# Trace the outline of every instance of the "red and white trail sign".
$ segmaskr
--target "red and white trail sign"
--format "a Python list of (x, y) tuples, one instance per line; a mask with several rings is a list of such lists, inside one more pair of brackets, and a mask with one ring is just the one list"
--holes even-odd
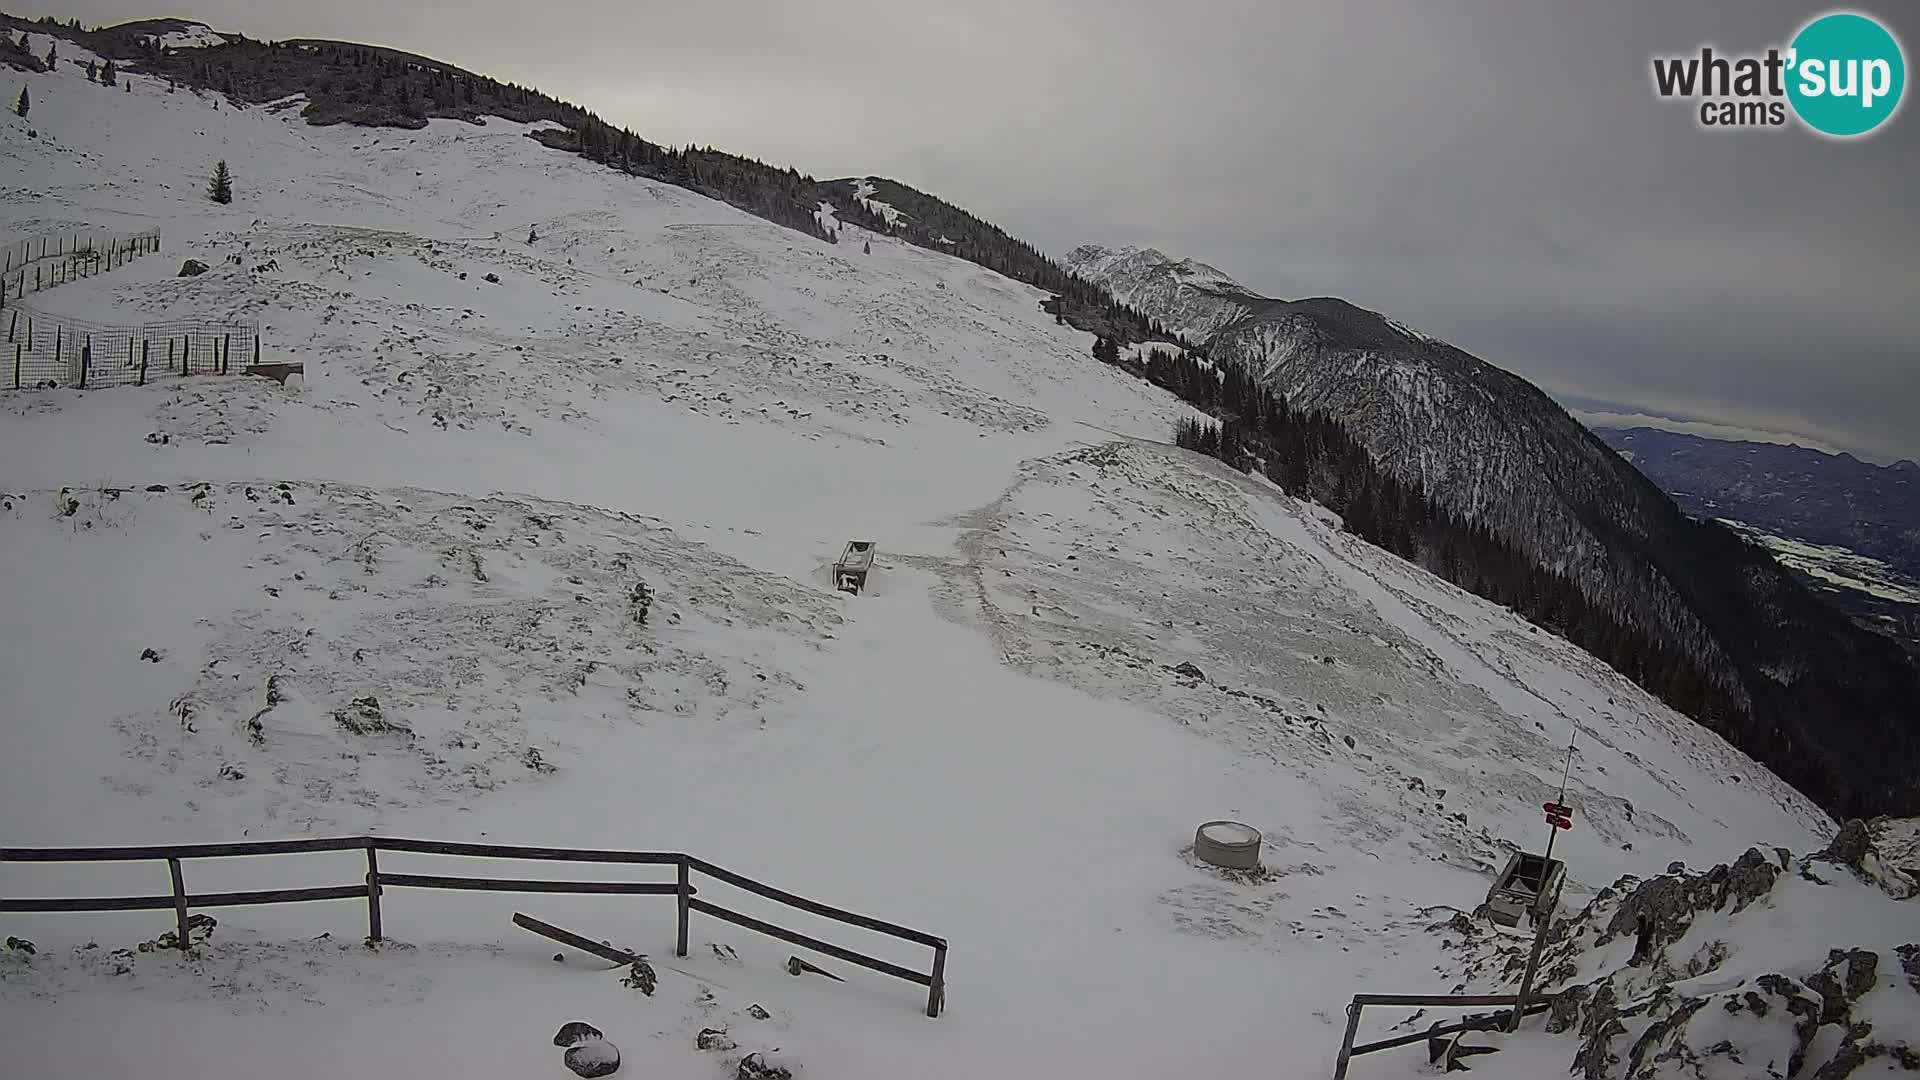
[(1543, 804), (1546, 822), (1558, 829), (1566, 830), (1572, 828), (1572, 807), (1558, 802), (1548, 802)]

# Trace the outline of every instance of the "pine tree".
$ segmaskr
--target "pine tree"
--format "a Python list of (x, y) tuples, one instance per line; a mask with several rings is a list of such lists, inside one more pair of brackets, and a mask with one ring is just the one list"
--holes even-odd
[(871, 245), (869, 241), (863, 243), (863, 254), (871, 254)]
[(87, 76), (90, 82), (98, 81), (98, 65), (96, 61), (89, 59), (87, 67)]
[(537, 227), (530, 226), (526, 243), (532, 245), (538, 241)]
[(209, 195), (216, 203), (229, 204), (233, 201), (232, 178), (227, 163), (221, 159), (217, 164), (209, 189)]
[(14, 109), (17, 115), (23, 118), (27, 118), (31, 105), (29, 90), (23, 86), (15, 104)]
[(110, 87), (116, 85), (117, 73), (115, 64), (112, 59), (108, 59), (101, 70), (99, 80), (102, 85)]

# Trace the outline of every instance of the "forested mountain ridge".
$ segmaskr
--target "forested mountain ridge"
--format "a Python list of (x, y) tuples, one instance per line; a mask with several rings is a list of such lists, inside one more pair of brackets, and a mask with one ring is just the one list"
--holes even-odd
[(1898, 645), (1860, 629), (1806, 591), (1770, 556), (1718, 524), (1693, 520), (1655, 485), (1531, 383), (1444, 342), (1334, 297), (1289, 301), (1263, 298), (1214, 270), (1135, 248), (1119, 252), (1091, 245), (1072, 251), (1064, 262), (1176, 331), (1198, 337), (1211, 363), (1242, 374), (1251, 386), (1301, 413), (1337, 416), (1346, 433), (1401, 487), (1418, 493), (1428, 519), (1454, 519), (1516, 554), (1540, 577), (1531, 585), (1518, 569), (1495, 573), (1512, 582), (1487, 591), (1469, 582), (1490, 570), (1436, 564), (1420, 545), (1388, 539), (1384, 543), (1449, 578), (1559, 628), (1557, 609), (1579, 608), (1568, 636), (1758, 758), (1837, 812), (1908, 811), (1920, 803), (1920, 739), (1913, 710), (1920, 697), (1920, 670)]

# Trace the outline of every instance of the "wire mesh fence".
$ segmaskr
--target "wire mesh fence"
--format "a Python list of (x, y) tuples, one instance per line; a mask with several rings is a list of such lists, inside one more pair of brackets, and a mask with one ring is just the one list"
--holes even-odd
[(135, 325), (108, 325), (41, 313), (16, 306), (4, 313), (8, 344), (0, 361), (0, 388), (21, 389), (70, 387), (88, 389), (125, 385), (145, 385), (150, 379), (194, 375), (238, 373), (259, 360), (261, 348), (258, 323), (179, 320)]
[(137, 257), (161, 250), (161, 232), (158, 228), (132, 233), (83, 230), (10, 241), (0, 253), (0, 311), (29, 294), (112, 270)]

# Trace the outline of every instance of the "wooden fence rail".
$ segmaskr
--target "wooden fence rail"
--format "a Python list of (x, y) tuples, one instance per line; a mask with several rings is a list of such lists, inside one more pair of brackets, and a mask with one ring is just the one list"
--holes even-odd
[[(683, 853), (580, 849), (430, 841), (389, 837), (359, 836), (259, 842), (76, 848), (0, 848), (0, 862), (98, 862), (166, 861), (172, 885), (170, 894), (129, 897), (0, 898), (0, 912), (66, 912), (174, 910), (179, 948), (189, 948), (189, 915), (196, 908), (362, 899), (368, 902), (368, 939), (382, 939), (381, 895), (387, 887), (474, 891), (673, 896), (677, 899), (676, 956), (688, 955), (688, 915), (696, 911), (765, 935), (928, 988), (926, 1015), (937, 1018), (944, 1008), (945, 939), (803, 898)], [(189, 860), (359, 850), (365, 853), (367, 870), (364, 881), (356, 885), (196, 894), (185, 891), (183, 862)], [(926, 974), (769, 923), (701, 899), (691, 879), (695, 872), (801, 911), (934, 949), (932, 969)], [(577, 881), (412, 874), (381, 871), (377, 862), (380, 850), (450, 856), (539, 861), (675, 866), (674, 882)]]
[[(1333, 1073), (1334, 1080), (1346, 1080), (1351, 1058), (1452, 1034), (1485, 1029), (1471, 1021), (1453, 1024), (1358, 1045), (1354, 1043), (1364, 1008), (1368, 1006), (1483, 1007), (1514, 1009), (1520, 1002), (1518, 995), (1433, 995), (1411, 994), (1355, 994), (1347, 1008), (1348, 1021)], [(1523, 1011), (1528, 1015), (1548, 1010), (1552, 1002), (1539, 1001), (1528, 1005)]]

